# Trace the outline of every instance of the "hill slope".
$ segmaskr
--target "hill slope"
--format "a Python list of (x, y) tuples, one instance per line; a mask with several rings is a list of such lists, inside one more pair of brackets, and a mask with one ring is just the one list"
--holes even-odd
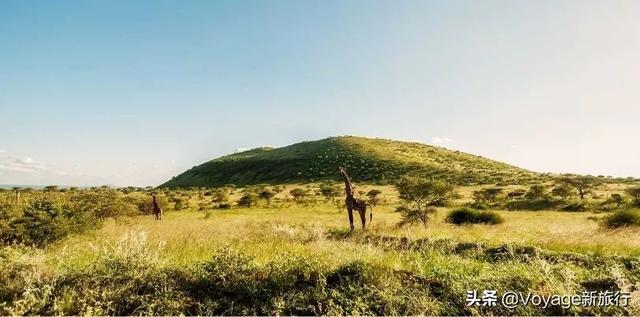
[(171, 179), (159, 187), (198, 187), (219, 186), (227, 184), (246, 185), (264, 183), (270, 184), (338, 179), (336, 172), (336, 165), (346, 166), (354, 181), (378, 183), (390, 183), (399, 176), (408, 173), (421, 176), (446, 179), (461, 185), (499, 183), (497, 182), (530, 182), (541, 175), (514, 166), (473, 155), (417, 143), (348, 136), (299, 143), (280, 148), (259, 148), (218, 158), (195, 167)]

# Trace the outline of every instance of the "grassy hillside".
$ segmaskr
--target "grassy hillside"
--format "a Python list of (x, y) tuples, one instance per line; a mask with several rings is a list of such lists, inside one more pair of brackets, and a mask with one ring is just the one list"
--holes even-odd
[(422, 176), (446, 179), (456, 183), (468, 185), (507, 182), (530, 182), (542, 176), (526, 170), (478, 156), (417, 143), (359, 137), (347, 136), (299, 143), (280, 148), (259, 148), (218, 158), (193, 168), (166, 182), (160, 187), (194, 187), (217, 186), (228, 184), (244, 185), (263, 183), (286, 183), (337, 179), (336, 165), (346, 166), (354, 180), (381, 184), (388, 183), (400, 175), (409, 173)]

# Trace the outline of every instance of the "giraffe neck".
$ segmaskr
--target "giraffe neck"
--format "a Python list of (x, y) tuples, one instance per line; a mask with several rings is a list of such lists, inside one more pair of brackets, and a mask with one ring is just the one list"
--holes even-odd
[(341, 173), (344, 179), (345, 185), (345, 190), (347, 197), (347, 198), (352, 199), (353, 197), (353, 188), (350, 180), (348, 175), (344, 172)]

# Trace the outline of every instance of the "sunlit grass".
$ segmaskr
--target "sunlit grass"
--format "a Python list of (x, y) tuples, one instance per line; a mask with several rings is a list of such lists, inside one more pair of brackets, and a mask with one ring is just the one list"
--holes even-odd
[[(48, 248), (47, 253), (57, 260), (83, 265), (91, 261), (93, 248), (106, 242), (114, 243), (124, 234), (130, 231), (146, 231), (151, 242), (165, 241), (160, 257), (167, 262), (182, 265), (208, 259), (213, 250), (225, 246), (232, 246), (243, 250), (261, 259), (267, 260), (279, 252), (292, 252), (302, 254), (315, 254), (329, 259), (338, 264), (358, 259), (370, 261), (380, 261), (400, 267), (398, 258), (375, 248), (321, 237), (316, 240), (299, 236), (314, 229), (324, 231), (318, 234), (324, 237), (327, 230), (346, 230), (348, 226), (346, 212), (340, 212), (331, 204), (305, 206), (287, 204), (281, 207), (202, 211), (168, 212), (162, 221), (156, 221), (150, 216), (141, 216), (108, 221), (100, 230), (72, 237)], [(603, 229), (591, 213), (498, 211), (506, 219), (503, 224), (491, 226), (481, 225), (454, 225), (444, 222), (447, 209), (441, 209), (426, 227), (418, 226), (403, 228), (396, 228), (399, 216), (391, 206), (377, 206), (374, 211), (374, 222), (362, 233), (358, 222), (356, 234), (371, 234), (409, 237), (413, 239), (449, 239), (461, 242), (477, 242), (493, 245), (511, 243), (525, 246), (531, 245), (550, 250), (575, 252), (589, 254), (633, 256), (640, 255), (640, 231), (636, 227), (613, 230)]]

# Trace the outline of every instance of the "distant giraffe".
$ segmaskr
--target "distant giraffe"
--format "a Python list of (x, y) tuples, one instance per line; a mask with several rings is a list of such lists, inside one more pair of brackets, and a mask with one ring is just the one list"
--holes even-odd
[(152, 195), (153, 199), (152, 203), (153, 207), (153, 212), (155, 220), (161, 220), (162, 216), (162, 210), (157, 202), (156, 195)]
[[(345, 184), (345, 191), (346, 195), (345, 204), (347, 208), (349, 218), (350, 230), (353, 231), (354, 229), (353, 216), (353, 210), (357, 210), (359, 213), (363, 230), (366, 226), (366, 214), (367, 204), (364, 200), (358, 199), (353, 196), (353, 186), (351, 182), (350, 178), (343, 167), (338, 166), (338, 170), (344, 180)], [(371, 212), (370, 217), (370, 223), (372, 220), (373, 214)]]

